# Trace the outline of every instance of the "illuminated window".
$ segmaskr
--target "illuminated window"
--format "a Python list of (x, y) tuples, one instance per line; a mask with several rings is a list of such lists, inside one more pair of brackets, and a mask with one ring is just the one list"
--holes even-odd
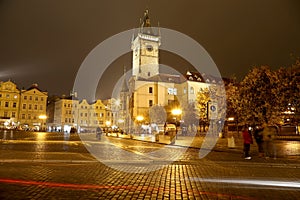
[(192, 87), (190, 87), (190, 94), (194, 94), (194, 88)]
[(171, 95), (177, 95), (177, 89), (175, 88), (168, 88), (168, 94)]

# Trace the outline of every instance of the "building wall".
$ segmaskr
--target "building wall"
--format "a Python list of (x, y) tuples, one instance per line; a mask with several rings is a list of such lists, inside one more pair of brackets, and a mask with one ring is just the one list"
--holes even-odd
[(27, 125), (32, 128), (36, 126), (41, 128), (41, 126), (45, 125), (46, 121), (46, 119), (41, 119), (41, 117), (45, 117), (46, 115), (47, 103), (47, 99), (48, 95), (47, 92), (43, 92), (41, 91), (37, 88), (33, 88), (28, 90), (21, 90), (20, 109), (19, 120), (21, 125)]
[(176, 100), (176, 92), (177, 90), (174, 83), (166, 82), (158, 82), (142, 81), (136, 80), (134, 86), (135, 86), (135, 90), (133, 90), (133, 104), (131, 109), (132, 113), (132, 117), (134, 121), (135, 120), (137, 116), (142, 116), (146, 118), (148, 117), (149, 110), (153, 105), (167, 106), (172, 103)]
[(8, 82), (0, 82), (0, 116), (1, 122), (0, 126), (3, 126), (3, 123), (8, 121), (7, 120), (9, 119), (9, 124), (10, 122), (12, 127), (17, 121), (18, 123), (19, 113), (20, 91), (14, 83), (10, 81), (6, 81)]
[(79, 132), (92, 130), (99, 126), (104, 128), (106, 125), (106, 121), (111, 121), (111, 110), (107, 109), (107, 106), (100, 100), (95, 101), (97, 102), (92, 103), (88, 103), (85, 99), (80, 101), (75, 99), (69, 98), (63, 98), (56, 101), (54, 105), (54, 116), (53, 123), (49, 123), (48, 126), (53, 130), (68, 132), (70, 131), (71, 127), (77, 128)]

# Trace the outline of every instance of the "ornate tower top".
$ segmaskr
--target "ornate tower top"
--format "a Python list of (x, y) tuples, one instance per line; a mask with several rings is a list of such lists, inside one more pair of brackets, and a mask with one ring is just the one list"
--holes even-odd
[(137, 76), (137, 79), (141, 78), (146, 79), (159, 74), (159, 54), (160, 38), (159, 31), (156, 30), (155, 27), (151, 27), (149, 15), (149, 11), (145, 10), (143, 18), (140, 21), (139, 30), (137, 35), (132, 37), (131, 45), (131, 49), (133, 50), (132, 64), (133, 70), (132, 69), (133, 76)]
[(149, 11), (147, 8), (144, 12), (144, 14), (143, 19), (140, 19), (140, 33), (152, 35), (155, 35), (151, 27), (151, 24), (149, 15)]
[(149, 11), (147, 8), (144, 13), (143, 21), (142, 22), (141, 27), (151, 27), (151, 25), (149, 15)]

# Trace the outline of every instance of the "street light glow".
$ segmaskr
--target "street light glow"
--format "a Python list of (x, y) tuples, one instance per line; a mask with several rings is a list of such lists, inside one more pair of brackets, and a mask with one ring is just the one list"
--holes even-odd
[(136, 119), (138, 121), (143, 121), (144, 119), (144, 117), (142, 116), (137, 116)]
[(182, 110), (180, 109), (173, 109), (172, 112), (173, 115), (181, 115), (182, 114)]
[(106, 121), (106, 126), (110, 126), (111, 124), (111, 122), (110, 121)]
[(45, 115), (41, 115), (40, 114), (39, 119), (47, 119), (47, 116)]
[(234, 117), (230, 117), (229, 116), (228, 121), (234, 121)]

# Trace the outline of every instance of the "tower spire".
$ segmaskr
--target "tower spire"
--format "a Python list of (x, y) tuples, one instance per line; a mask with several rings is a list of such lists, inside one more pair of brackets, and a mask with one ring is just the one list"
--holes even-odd
[(149, 11), (147, 8), (144, 12), (144, 14), (143, 19), (140, 19), (140, 32), (148, 34), (153, 34), (152, 27), (151, 29), (151, 24), (149, 15)]

